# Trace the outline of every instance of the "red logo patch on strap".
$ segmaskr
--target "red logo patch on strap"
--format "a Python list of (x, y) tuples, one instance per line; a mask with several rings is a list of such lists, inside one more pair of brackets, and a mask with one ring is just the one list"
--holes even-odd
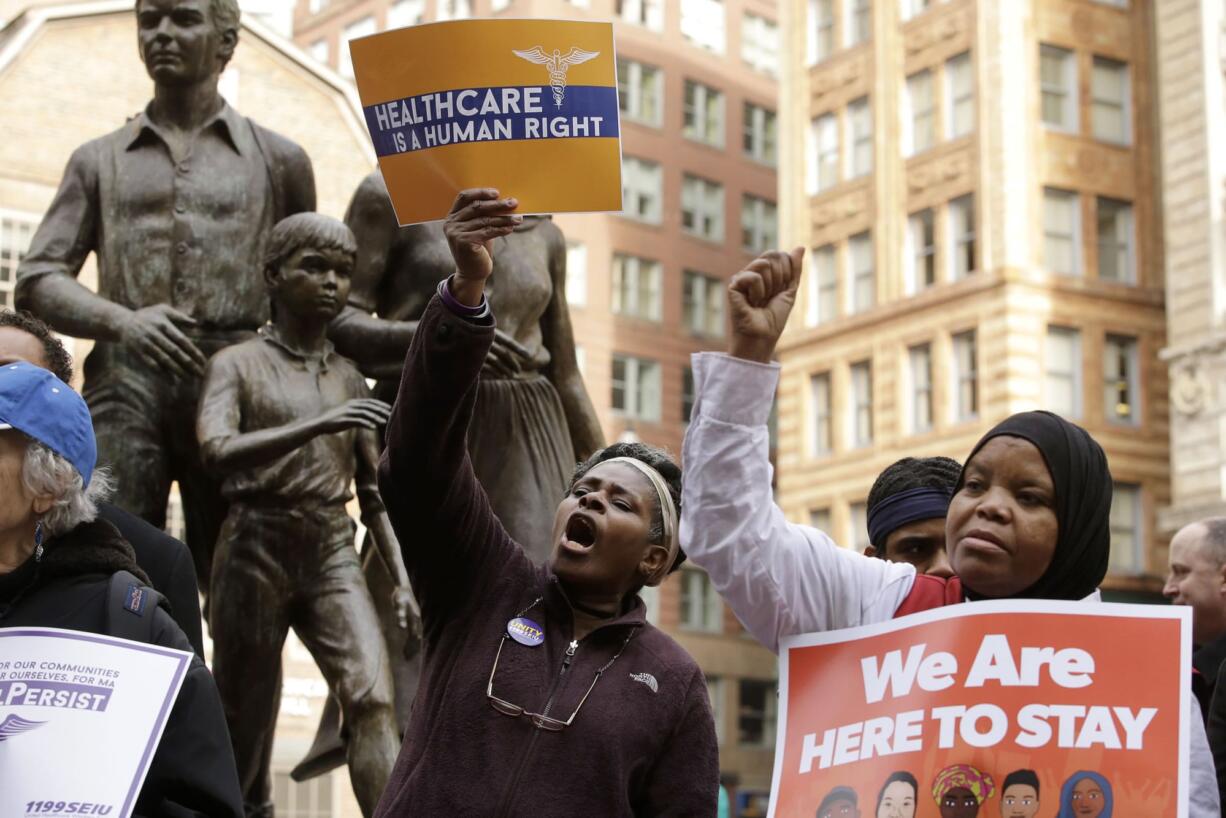
[(138, 616), (142, 616), (147, 604), (148, 596), (144, 588), (138, 585), (132, 584), (128, 588), (125, 594), (123, 606), (126, 611)]

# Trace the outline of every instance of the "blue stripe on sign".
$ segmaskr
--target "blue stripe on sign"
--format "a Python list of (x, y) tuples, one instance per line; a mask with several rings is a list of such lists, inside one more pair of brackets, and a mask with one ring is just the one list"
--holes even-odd
[(451, 144), (577, 137), (617, 137), (619, 133), (616, 88), (601, 86), (566, 86), (559, 104), (551, 86), (525, 86), (464, 89), (430, 93), (365, 107), (364, 113), (377, 155), (381, 157)]

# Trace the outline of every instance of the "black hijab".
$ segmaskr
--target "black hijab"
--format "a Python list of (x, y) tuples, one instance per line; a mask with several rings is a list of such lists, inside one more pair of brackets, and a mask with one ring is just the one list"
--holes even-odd
[[(965, 462), (969, 462), (990, 438), (1012, 436), (1029, 441), (1039, 450), (1053, 479), (1058, 530), (1056, 547), (1050, 565), (1036, 583), (1011, 598), (1079, 600), (1094, 592), (1107, 574), (1110, 545), (1110, 512), (1113, 483), (1105, 454), (1097, 442), (1082, 428), (1048, 411), (1032, 411), (1013, 415), (994, 427), (980, 439)], [(965, 466), (956, 489), (961, 490), (965, 474)], [(981, 598), (968, 588), (968, 597)]]

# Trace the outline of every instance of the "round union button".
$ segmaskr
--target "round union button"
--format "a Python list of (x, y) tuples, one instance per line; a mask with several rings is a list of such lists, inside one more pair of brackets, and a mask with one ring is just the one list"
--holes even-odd
[(544, 632), (543, 627), (532, 620), (524, 617), (517, 617), (509, 621), (507, 625), (507, 632), (510, 637), (522, 645), (533, 647), (541, 645), (544, 640)]

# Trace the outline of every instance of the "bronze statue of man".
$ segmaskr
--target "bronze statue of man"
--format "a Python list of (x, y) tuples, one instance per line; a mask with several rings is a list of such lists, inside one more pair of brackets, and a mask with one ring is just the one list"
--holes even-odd
[[(494, 272), (486, 293), (498, 317), (499, 331), (482, 374), (469, 444), (473, 465), (502, 524), (534, 560), (541, 563), (552, 550), (550, 515), (567, 488), (574, 465), (603, 445), (603, 434), (577, 366), (573, 330), (565, 296), (566, 246), (563, 234), (549, 218), (526, 217), (515, 232), (497, 241)], [(399, 228), (381, 175), (377, 170), (363, 181), (352, 198), (345, 220), (357, 237), (359, 252), (348, 307), (334, 323), (329, 334), (341, 352), (357, 361), (366, 373), (381, 379), (374, 394), (389, 401), (395, 396), (401, 366), (418, 319), (440, 282), (455, 270), (440, 221)]]
[[(266, 293), (259, 272), (264, 242), (273, 225), (286, 215), (315, 208), (314, 180), (309, 158), (299, 146), (238, 114), (218, 94), (218, 78), (238, 44), (238, 0), (136, 0), (139, 52), (156, 89), (146, 109), (115, 131), (79, 146), (69, 161), (61, 185), (18, 270), (17, 302), (65, 334), (97, 341), (85, 364), (84, 394), (93, 414), (101, 463), (108, 464), (117, 480), (115, 503), (163, 528), (170, 482), (178, 480), (183, 500), (187, 536), (202, 588), (207, 591), (212, 550), (225, 509), (215, 482), (201, 467), (194, 425), (201, 375), (209, 355), (252, 336), (267, 317)], [(76, 279), (90, 251), (98, 256), (98, 293), (93, 293)]]
[(298, 213), (276, 224), (268, 243), (263, 273), (273, 305), (272, 318), (256, 338), (222, 350), (209, 361), (202, 389), (197, 429), (204, 464), (224, 477), (223, 492), (230, 505), (219, 537), (213, 571), (210, 622), (214, 646), (213, 667), (233, 741), (248, 818), (272, 815), (269, 760), (279, 698), (281, 655), (288, 629), (292, 627), (316, 661), (341, 709), (351, 781), (364, 815), (372, 815), (400, 747), (389, 660), (377, 611), (354, 548), (354, 528), (346, 510), (355, 483), (363, 520), (397, 585), (385, 603), (397, 610), (400, 628), (418, 618), (399, 546), (378, 491), (376, 476), (381, 443), (376, 428), (387, 421), (390, 406), (372, 398), (364, 378), (351, 362), (336, 354), (326, 337), (328, 325), (345, 305), (356, 248), (351, 231), (341, 221), (315, 213)]

